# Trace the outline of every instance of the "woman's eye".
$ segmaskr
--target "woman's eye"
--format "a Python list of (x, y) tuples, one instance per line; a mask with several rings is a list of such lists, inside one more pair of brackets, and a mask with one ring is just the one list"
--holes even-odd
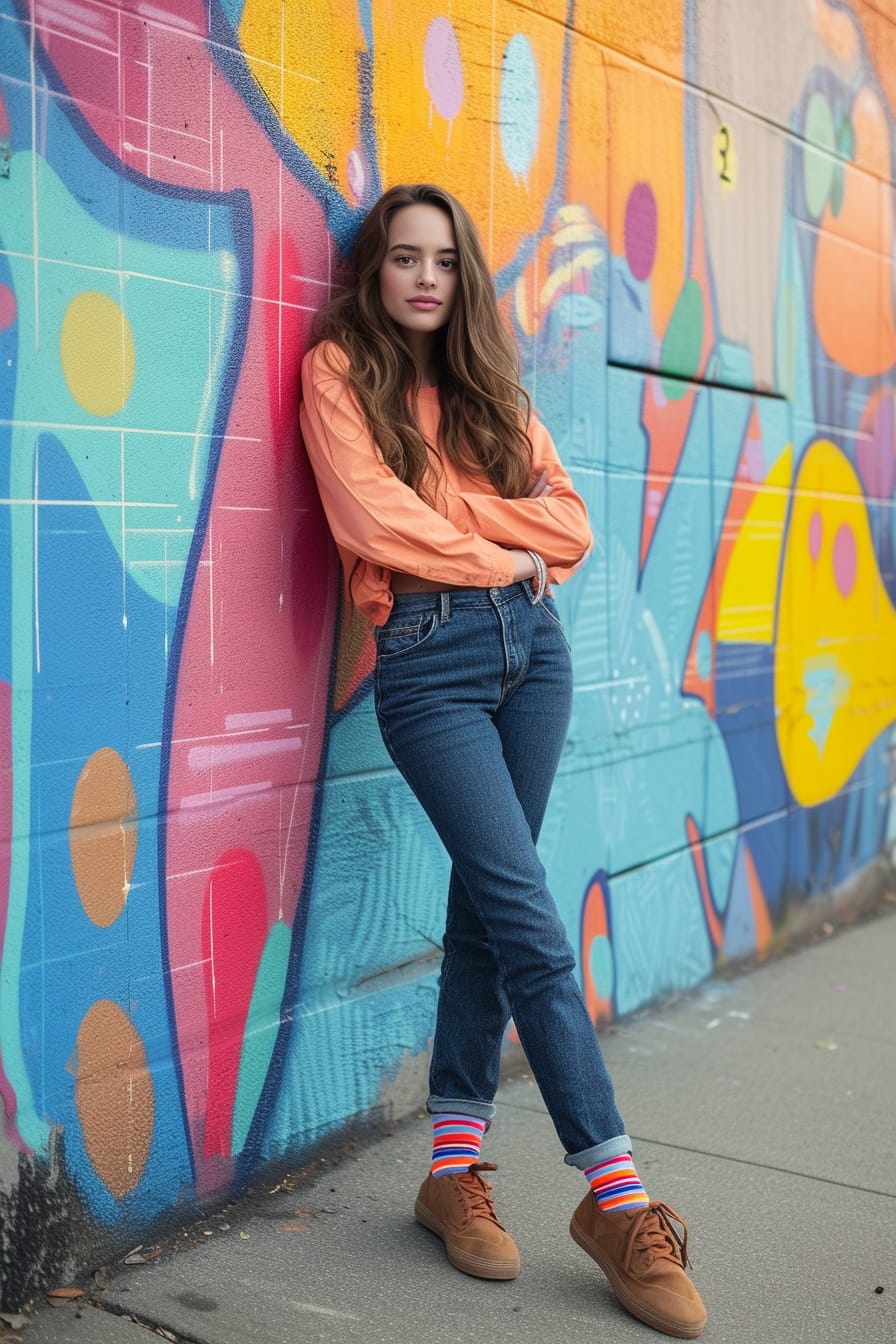
[(449, 258), (442, 258), (439, 264), (445, 269), (450, 271), (456, 269), (457, 265), (456, 260)]
[(416, 259), (411, 256), (400, 256), (395, 258), (396, 262), (399, 266), (404, 266), (407, 264), (413, 264)]

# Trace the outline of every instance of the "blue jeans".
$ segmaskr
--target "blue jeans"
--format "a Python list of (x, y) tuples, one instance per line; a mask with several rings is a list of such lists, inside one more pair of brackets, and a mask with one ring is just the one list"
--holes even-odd
[(572, 687), (570, 650), (552, 599), (535, 603), (528, 583), (499, 588), (397, 595), (388, 622), (376, 631), (375, 707), (386, 748), (436, 829), (452, 861), (428, 1110), (493, 1118), (504, 1032), (511, 1017), (570, 1164), (581, 1168), (631, 1150), (600, 1049), (575, 973), (575, 959), (535, 847), (569, 722)]

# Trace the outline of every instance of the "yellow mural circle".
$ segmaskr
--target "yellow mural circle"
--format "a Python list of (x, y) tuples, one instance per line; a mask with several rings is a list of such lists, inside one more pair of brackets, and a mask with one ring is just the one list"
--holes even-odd
[(115, 1198), (120, 1199), (138, 1185), (149, 1153), (154, 1125), (154, 1090), (143, 1041), (127, 1014), (111, 1000), (100, 1000), (88, 1010), (78, 1031), (75, 1067), (75, 1100), (87, 1153), (97, 1174)]
[(119, 304), (105, 293), (84, 290), (71, 301), (64, 316), (60, 336), (60, 350), (63, 373), (71, 394), (83, 409), (95, 416), (110, 416), (120, 411), (129, 398), (134, 381), (135, 358), (133, 337), (129, 321)]
[(124, 909), (134, 865), (137, 845), (136, 794), (128, 767), (120, 755), (111, 748), (102, 748), (93, 754), (82, 769), (74, 791), (70, 816), (69, 836), (70, 852), (76, 886), (87, 916), (100, 927), (109, 927)]

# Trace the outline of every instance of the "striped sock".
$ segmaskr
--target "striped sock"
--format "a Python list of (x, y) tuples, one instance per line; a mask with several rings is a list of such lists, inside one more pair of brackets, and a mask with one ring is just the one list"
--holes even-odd
[(431, 1174), (436, 1177), (466, 1172), (471, 1164), (479, 1161), (482, 1139), (486, 1129), (486, 1121), (478, 1117), (460, 1114), (441, 1113), (433, 1115), (433, 1148)]
[(583, 1172), (589, 1182), (599, 1208), (603, 1212), (632, 1211), (645, 1206), (650, 1202), (636, 1171), (630, 1154), (623, 1154), (594, 1165)]

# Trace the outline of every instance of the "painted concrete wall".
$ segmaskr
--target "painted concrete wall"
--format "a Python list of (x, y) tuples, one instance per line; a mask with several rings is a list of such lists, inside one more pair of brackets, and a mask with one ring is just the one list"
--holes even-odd
[(890, 851), (896, 702), (894, 195), (896, 27), (881, 3), (545, 0), (534, 6), (410, 0), (0, 0), (0, 1094), (0, 1212), (5, 1305), (14, 1305), (64, 1264), (223, 1195), (266, 1163), (297, 1155), (359, 1115), (417, 1103), (433, 1013), (446, 864), (420, 812), (385, 757), (370, 706), (370, 633), (338, 612), (336, 563), (296, 433), (296, 371), (313, 316), (365, 207), (392, 182), (433, 179), (459, 194), (479, 222), (532, 395), (592, 513), (598, 542), (591, 563), (557, 594), (574, 645), (575, 715), (541, 845), (596, 1020), (696, 984), (724, 960), (763, 953), (835, 889)]

